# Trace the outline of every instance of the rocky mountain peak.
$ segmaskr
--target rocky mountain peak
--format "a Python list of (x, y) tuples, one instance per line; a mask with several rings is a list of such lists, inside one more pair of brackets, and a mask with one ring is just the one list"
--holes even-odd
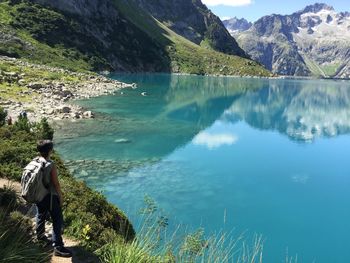
[(242, 48), (250, 55), (252, 59), (257, 60), (275, 73), (285, 75), (312, 75), (324, 77), (350, 78), (350, 17), (349, 12), (344, 12), (340, 13), (336, 12), (332, 6), (320, 3), (307, 6), (302, 10), (289, 15), (274, 15), (265, 16), (256, 21), (250, 29), (245, 31), (230, 31), (235, 37)]
[(317, 13), (323, 10), (334, 11), (335, 11), (333, 7), (323, 3), (315, 3), (315, 4), (307, 6), (302, 10), (297, 13), (303, 14), (308, 13)]
[(252, 23), (243, 18), (240, 19), (236, 17), (234, 17), (223, 21), (224, 26), (226, 27), (231, 34), (237, 31), (238, 32), (240, 32), (248, 30), (252, 25)]

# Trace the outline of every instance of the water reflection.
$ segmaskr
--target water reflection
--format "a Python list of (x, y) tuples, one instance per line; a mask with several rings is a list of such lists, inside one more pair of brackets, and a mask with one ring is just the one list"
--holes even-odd
[[(293, 140), (301, 142), (309, 142), (318, 137), (332, 137), (350, 132), (350, 93), (349, 82), (342, 82), (315, 80), (304, 81), (300, 80), (279, 80), (207, 77), (199, 76), (186, 76), (159, 74), (151, 75), (118, 75), (114, 77), (125, 81), (138, 83), (139, 88), (135, 90), (124, 90), (123, 93), (80, 102), (78, 103), (98, 113), (96, 120), (72, 123), (57, 123), (58, 143), (68, 143), (72, 146), (61, 147), (63, 154), (69, 158), (79, 152), (82, 159), (104, 159), (108, 158), (128, 160), (155, 158), (161, 158), (171, 153), (176, 149), (192, 142), (202, 145), (206, 144), (208, 148), (214, 148), (221, 144), (232, 144), (238, 139), (234, 136), (225, 134), (213, 135), (200, 132), (211, 126), (217, 120), (233, 123), (243, 121), (255, 128), (266, 130), (275, 130), (286, 135)], [(141, 96), (146, 90), (148, 97)], [(85, 152), (78, 151), (83, 146)]]
[[(286, 246), (292, 254), (298, 253), (305, 262), (332, 262), (336, 254), (342, 263), (350, 258), (348, 244), (350, 212), (347, 208), (350, 184), (348, 158), (350, 146), (350, 136), (343, 136), (330, 141), (326, 138), (349, 133), (350, 91), (349, 82), (284, 80), (271, 80), (160, 75), (121, 76), (125, 81), (138, 83), (139, 88), (135, 90), (125, 90), (120, 94), (82, 101), (81, 104), (97, 112), (97, 119), (63, 126), (57, 132), (61, 143), (58, 149), (77, 177), (85, 180), (90, 186), (103, 192), (109, 200), (128, 212), (128, 217), (137, 221), (139, 208), (146, 193), (152, 196), (164, 210), (172, 213), (172, 218), (196, 228), (200, 225), (208, 231), (217, 231), (221, 228), (224, 210), (227, 230), (236, 229), (262, 233), (266, 241), (266, 262), (278, 262), (285, 256)], [(314, 140), (318, 142), (301, 147), (295, 141), (303, 144)], [(146, 91), (149, 96), (140, 95)], [(335, 252), (329, 255), (330, 249)]]
[(340, 83), (328, 81), (283, 81), (282, 83), (278, 81), (271, 81), (268, 88), (264, 88), (258, 91), (247, 92), (232, 103), (223, 115), (223, 119), (230, 122), (236, 122), (239, 120), (243, 120), (251, 126), (257, 128), (265, 130), (276, 130), (283, 134), (287, 135), (290, 139), (305, 142), (313, 141), (316, 137), (334, 137), (338, 135), (350, 133), (350, 88), (349, 83)]
[[(79, 104), (92, 110), (98, 114), (95, 120), (82, 122), (68, 123), (61, 122), (56, 124), (57, 140), (62, 153), (69, 159), (77, 159), (76, 153), (79, 152), (81, 159), (104, 159), (112, 157), (118, 159), (132, 159), (144, 160), (150, 158), (161, 158), (171, 153), (176, 149), (184, 146), (191, 141), (199, 132), (212, 125), (232, 104), (236, 100), (249, 89), (256, 90), (263, 84), (254, 80), (188, 76), (166, 75), (134, 75), (123, 77), (125, 81), (138, 83), (139, 88), (135, 90), (123, 90), (123, 94), (119, 94), (78, 102)], [(148, 96), (141, 96), (142, 92), (147, 92)], [(196, 140), (203, 140), (203, 135)], [(264, 81), (266, 86), (269, 82)]]

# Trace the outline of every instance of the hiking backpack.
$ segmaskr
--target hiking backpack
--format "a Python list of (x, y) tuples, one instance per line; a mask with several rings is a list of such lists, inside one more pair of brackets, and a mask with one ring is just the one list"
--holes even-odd
[(24, 168), (21, 179), (21, 196), (29, 203), (37, 203), (43, 200), (43, 199), (49, 192), (48, 186), (45, 186), (44, 182), (45, 170), (47, 162), (43, 157), (36, 157)]

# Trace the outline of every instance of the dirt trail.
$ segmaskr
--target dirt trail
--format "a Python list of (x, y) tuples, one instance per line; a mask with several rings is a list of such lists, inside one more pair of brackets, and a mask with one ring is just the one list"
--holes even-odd
[[(79, 244), (79, 242), (75, 241), (64, 236), (63, 235), (63, 239), (65, 246), (73, 252), (73, 257), (71, 258), (67, 258), (57, 257), (53, 255), (52, 254), (51, 263), (98, 263), (100, 262), (97, 257), (90, 253), (85, 250)], [(3, 188), (5, 186), (13, 188), (17, 193), (19, 196), (20, 194), (20, 183), (2, 178), (0, 178), (0, 188)], [(34, 219), (35, 213), (33, 213), (33, 209), (26, 209), (32, 212), (27, 213), (27, 215), (31, 216), (34, 221)], [(48, 224), (46, 226), (46, 231), (47, 233), (51, 232), (52, 226)], [(24, 199), (23, 202), (25, 202)]]

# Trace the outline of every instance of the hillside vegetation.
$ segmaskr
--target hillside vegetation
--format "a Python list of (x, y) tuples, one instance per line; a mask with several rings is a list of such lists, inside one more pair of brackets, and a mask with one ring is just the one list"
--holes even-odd
[(100, 5), (95, 1), (85, 2), (81, 0), (70, 1), (72, 8), (67, 7), (64, 0), (54, 1), (43, 0), (39, 1), (13, 0), (0, 2), (0, 55), (20, 58), (33, 62), (66, 68), (80, 71), (85, 70), (100, 71), (104, 70), (115, 71), (142, 72), (175, 72), (201, 74), (247, 75), (270, 76), (270, 72), (254, 61), (237, 56), (229, 55), (213, 50), (212, 41), (207, 38), (198, 45), (179, 35), (130, 1), (116, 0), (109, 0)]
[[(60, 158), (56, 153), (53, 158), (60, 174), (60, 180), (63, 192), (65, 197), (63, 207), (65, 222), (65, 233), (82, 241), (85, 246), (93, 250), (99, 248), (112, 240), (132, 240), (135, 236), (135, 232), (131, 224), (128, 220), (124, 213), (114, 206), (108, 203), (102, 194), (92, 190), (83, 183), (77, 181), (72, 177)], [(25, 119), (19, 119), (14, 125), (10, 126), (0, 127), (0, 178), (4, 177), (19, 182), (23, 167), (33, 158), (37, 156), (36, 145), (36, 139), (52, 137), (53, 133), (47, 124), (45, 120), (35, 124), (30, 123)], [(89, 231), (83, 231), (88, 225)]]

